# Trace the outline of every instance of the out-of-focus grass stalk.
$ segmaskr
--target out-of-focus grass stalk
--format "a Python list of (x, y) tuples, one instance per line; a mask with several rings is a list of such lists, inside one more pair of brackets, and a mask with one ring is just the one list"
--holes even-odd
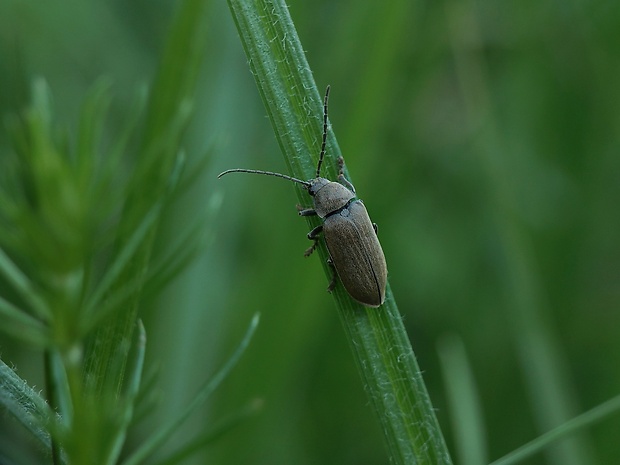
[[(208, 17), (206, 11), (209, 2), (205, 0), (186, 0), (181, 5), (168, 37), (157, 77), (151, 90), (147, 110), (147, 119), (134, 177), (134, 189), (126, 203), (121, 222), (121, 235), (118, 240), (119, 248), (128, 241), (165, 190), (170, 188), (170, 178), (173, 167), (180, 154), (181, 137), (187, 124), (200, 63), (203, 59), (203, 52), (206, 45), (205, 31)], [(114, 363), (120, 350), (127, 354), (137, 315), (139, 300), (137, 294), (135, 299), (130, 299), (127, 308), (98, 329), (90, 344), (87, 356), (87, 376), (101, 387), (104, 381), (120, 390), (123, 380), (124, 363)], [(152, 246), (157, 224), (153, 224), (124, 275), (119, 278), (114, 290), (122, 289), (123, 283), (146, 277)], [(138, 295), (141, 288), (137, 285)]]
[[(146, 335), (137, 314), (148, 295), (147, 279), (154, 277), (151, 261), (154, 239), (164, 206), (170, 202), (181, 178), (183, 133), (188, 123), (199, 68), (207, 42), (205, 35), (208, 0), (183, 0), (172, 25), (157, 77), (145, 107), (137, 105), (136, 115), (108, 145), (104, 137), (110, 98), (108, 84), (102, 80), (85, 100), (75, 134), (59, 131), (54, 115), (51, 94), (43, 78), (34, 80), (32, 104), (8, 121), (12, 145), (6, 156), (3, 151), (0, 181), (0, 279), (13, 289), (0, 298), (0, 315), (8, 321), (0, 330), (46, 351), (46, 375), (48, 412), (38, 407), (42, 400), (38, 394), (22, 388), (23, 398), (15, 398), (19, 388), (18, 377), (4, 366), (0, 373), (0, 402), (50, 449), (53, 464), (117, 463), (133, 416), (134, 402), (141, 384)], [(189, 240), (185, 248), (177, 248), (179, 260), (168, 260), (177, 272), (192, 246)], [(164, 280), (172, 276), (159, 273)]]
[[(473, 7), (467, 3), (449, 2), (446, 9), (453, 45), (457, 75), (473, 140), (473, 150), (479, 157), (481, 173), (489, 189), (489, 205), (494, 214), (506, 265), (505, 274), (506, 294), (511, 301), (504, 309), (510, 318), (515, 343), (529, 390), (534, 416), (541, 432), (545, 432), (571, 418), (576, 410), (572, 396), (571, 382), (561, 348), (550, 328), (544, 323), (543, 316), (547, 312), (545, 295), (538, 273), (531, 244), (516, 213), (518, 209), (510, 172), (501, 154), (509, 150), (502, 142), (502, 136), (497, 124), (485, 68), (479, 29)], [(585, 442), (578, 438), (555, 445), (550, 451), (557, 463), (572, 465), (583, 465), (590, 463)]]
[(540, 453), (549, 447), (555, 442), (581, 432), (588, 427), (598, 423), (604, 419), (616, 414), (620, 411), (620, 396), (616, 396), (584, 413), (543, 434), (535, 439), (527, 443), (503, 457), (491, 463), (490, 465), (515, 465), (521, 463), (527, 458)]
[(453, 434), (455, 438), (456, 448), (455, 452), (459, 465), (488, 465), (488, 449), (483, 418), (483, 413), (474, 378), (465, 350), (464, 342), (455, 334), (442, 336), (438, 343), (438, 351), (440, 358), (448, 402)]

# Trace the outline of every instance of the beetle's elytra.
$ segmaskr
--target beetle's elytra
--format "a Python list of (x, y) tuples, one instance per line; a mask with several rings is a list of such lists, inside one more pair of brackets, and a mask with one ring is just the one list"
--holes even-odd
[(222, 172), (218, 177), (234, 172), (261, 174), (283, 178), (303, 185), (313, 199), (314, 208), (300, 209), (299, 214), (303, 216), (318, 215), (324, 223), (308, 233), (308, 238), (314, 242), (304, 255), (309, 256), (317, 246), (319, 235), (322, 231), (330, 256), (330, 263), (336, 271), (328, 288), (330, 292), (336, 284), (336, 273), (349, 295), (355, 300), (368, 307), (378, 307), (384, 302), (387, 279), (387, 268), (385, 258), (377, 236), (377, 228), (371, 221), (363, 202), (357, 198), (354, 186), (343, 177), (344, 160), (339, 157), (340, 170), (337, 183), (319, 176), (325, 152), (328, 124), (328, 101), (330, 86), (326, 90), (324, 101), (322, 144), (315, 178), (305, 181), (279, 173), (247, 169), (233, 169)]

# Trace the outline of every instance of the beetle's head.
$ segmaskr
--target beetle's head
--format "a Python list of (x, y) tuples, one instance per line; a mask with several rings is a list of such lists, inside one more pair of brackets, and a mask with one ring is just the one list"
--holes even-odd
[(355, 198), (355, 194), (342, 184), (330, 181), (324, 178), (316, 178), (310, 181), (310, 186), (308, 189), (309, 194), (313, 197), (314, 209), (320, 218), (325, 218), (329, 215), (340, 210), (345, 207), (351, 200)]
[(309, 181), (309, 185), (305, 186), (307, 189), (309, 194), (314, 197), (321, 188), (330, 183), (331, 182), (327, 179), (319, 177), (318, 177)]

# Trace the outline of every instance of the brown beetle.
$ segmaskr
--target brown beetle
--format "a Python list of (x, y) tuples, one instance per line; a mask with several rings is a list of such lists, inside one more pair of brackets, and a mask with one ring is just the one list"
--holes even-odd
[[(308, 257), (317, 246), (319, 235), (322, 231), (330, 256), (330, 262), (351, 297), (365, 306), (378, 307), (384, 302), (387, 279), (387, 268), (385, 258), (377, 236), (377, 228), (371, 221), (363, 202), (357, 198), (353, 185), (345, 179), (343, 171), (345, 161), (339, 157), (340, 170), (337, 183), (319, 176), (325, 152), (327, 129), (328, 100), (330, 87), (328, 86), (325, 93), (322, 144), (315, 178), (305, 181), (283, 174), (265, 171), (245, 169), (233, 169), (222, 172), (218, 177), (234, 172), (261, 174), (280, 177), (303, 185), (313, 198), (314, 209), (300, 209), (299, 214), (303, 216), (317, 215), (323, 220), (323, 224), (318, 226), (308, 233), (308, 238), (315, 242), (304, 254)], [(336, 283), (335, 274), (327, 290), (332, 290)]]

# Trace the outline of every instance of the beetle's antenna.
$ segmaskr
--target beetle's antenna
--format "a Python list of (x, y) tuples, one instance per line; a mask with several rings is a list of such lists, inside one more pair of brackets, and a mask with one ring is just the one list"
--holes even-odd
[(278, 177), (292, 181), (303, 185), (307, 188), (311, 186), (310, 182), (301, 180), (293, 177), (278, 173), (266, 171), (259, 170), (243, 169), (230, 169), (221, 173), (216, 177), (220, 178), (225, 175), (231, 173), (235, 172), (246, 173), (260, 174)]
[(328, 101), (330, 86), (328, 85), (326, 89), (324, 100), (323, 125), (323, 129), (322, 142), (318, 165), (317, 166), (316, 177), (319, 178), (320, 174), (321, 167), (325, 153), (328, 123)]

